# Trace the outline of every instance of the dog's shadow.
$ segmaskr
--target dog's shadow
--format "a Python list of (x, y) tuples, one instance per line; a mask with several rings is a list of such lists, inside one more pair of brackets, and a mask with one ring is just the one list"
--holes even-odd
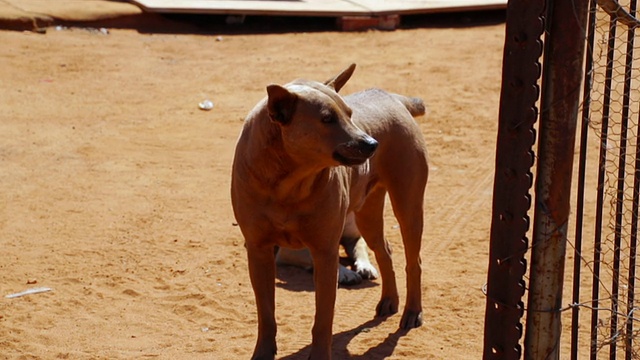
[[(381, 323), (387, 319), (383, 317), (381, 318), (375, 318), (353, 329), (349, 330), (333, 335), (333, 347), (332, 354), (334, 358), (341, 359), (379, 360), (387, 358), (392, 355), (401, 337), (405, 336), (410, 330), (398, 329), (394, 332), (389, 334), (384, 340), (377, 345), (368, 349), (366, 352), (360, 355), (351, 355), (347, 348), (349, 343), (359, 334), (379, 325)], [(308, 345), (293, 354), (282, 357), (281, 360), (296, 360), (309, 359), (311, 345)]]
[[(367, 332), (372, 328), (377, 326), (388, 318), (375, 318), (353, 329), (349, 330), (333, 335), (333, 357), (339, 359), (352, 359), (373, 360), (384, 359), (392, 355), (400, 338), (407, 334), (408, 330), (397, 329), (394, 333), (389, 334), (386, 339), (376, 346), (369, 349), (363, 354), (351, 356), (347, 348), (349, 343), (359, 334), (363, 332)], [(314, 292), (313, 275), (312, 270), (307, 270), (293, 266), (277, 266), (277, 279), (276, 286), (283, 289), (291, 291), (301, 291)], [(295, 353), (279, 358), (283, 360), (288, 360), (307, 359), (310, 353), (310, 344)], [(339, 288), (347, 290), (355, 290), (379, 286), (376, 282), (365, 280), (359, 284), (346, 286), (340, 285)]]

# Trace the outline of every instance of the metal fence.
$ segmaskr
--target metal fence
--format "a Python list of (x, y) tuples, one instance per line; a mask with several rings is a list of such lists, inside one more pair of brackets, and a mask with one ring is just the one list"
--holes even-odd
[[(636, 39), (640, 24), (635, 17), (637, 0), (624, 0), (619, 3), (613, 0), (601, 0), (591, 8), (588, 26), (588, 48), (582, 109), (582, 127), (578, 183), (580, 189), (577, 193), (578, 205), (576, 209), (576, 236), (573, 242), (574, 248), (572, 314), (572, 354), (587, 353), (591, 359), (608, 357), (614, 359), (622, 356), (626, 359), (640, 359), (640, 345), (634, 341), (640, 331), (637, 323), (635, 295), (636, 281), (636, 253), (638, 229), (638, 208), (640, 196), (640, 91), (640, 39)], [(585, 198), (590, 196), (589, 192), (595, 193), (595, 207), (585, 208)], [(579, 328), (589, 329), (588, 341), (584, 341), (585, 336), (580, 336)], [(596, 171), (586, 172), (590, 160), (598, 165)], [(590, 291), (581, 291), (586, 279), (591, 286)], [(597, 179), (594, 187), (588, 187), (590, 177)], [(579, 313), (586, 310), (589, 320), (582, 318)]]
[[(640, 194), (640, 42), (637, 32), (640, 28), (636, 15), (636, 0), (527, 0), (511, 0), (508, 5), (498, 137), (485, 323), (484, 359), (575, 359), (640, 359), (640, 309), (636, 296), (636, 256)], [(578, 137), (577, 158), (574, 163), (576, 133)], [(532, 147), (539, 131), (537, 153)], [(531, 232), (530, 217), (532, 203), (534, 213)], [(535, 177), (531, 173), (537, 158)], [(527, 258), (531, 264), (527, 274)]]

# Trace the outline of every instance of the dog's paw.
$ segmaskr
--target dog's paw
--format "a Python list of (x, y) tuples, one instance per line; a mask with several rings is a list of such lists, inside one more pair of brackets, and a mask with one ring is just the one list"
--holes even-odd
[(348, 269), (340, 264), (338, 278), (338, 283), (341, 285), (355, 285), (361, 283), (363, 279), (361, 275), (354, 271)]
[(386, 317), (397, 313), (398, 309), (399, 299), (397, 298), (394, 299), (390, 298), (382, 298), (378, 304), (376, 308), (376, 316), (381, 317)]
[(372, 280), (378, 278), (379, 275), (377, 270), (370, 262), (366, 261), (355, 261), (354, 266), (355, 271), (364, 279)]
[(408, 330), (414, 328), (420, 327), (423, 323), (422, 315), (422, 311), (411, 311), (405, 310), (401, 319), (400, 326), (401, 329)]

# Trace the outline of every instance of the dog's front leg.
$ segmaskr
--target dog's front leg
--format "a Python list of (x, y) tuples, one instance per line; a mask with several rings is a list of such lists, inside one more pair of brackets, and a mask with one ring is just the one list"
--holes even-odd
[(275, 359), (275, 355), (277, 351), (276, 340), (275, 299), (275, 259), (273, 246), (255, 246), (247, 242), (247, 248), (249, 271), (256, 302), (258, 315), (258, 337), (252, 358), (255, 360), (269, 359), (270, 360)]
[(331, 359), (332, 337), (332, 328), (338, 280), (338, 244), (326, 249), (311, 249), (314, 265), (314, 276), (316, 308), (314, 324), (312, 331), (312, 344), (311, 353), (309, 358), (313, 360), (324, 360)]

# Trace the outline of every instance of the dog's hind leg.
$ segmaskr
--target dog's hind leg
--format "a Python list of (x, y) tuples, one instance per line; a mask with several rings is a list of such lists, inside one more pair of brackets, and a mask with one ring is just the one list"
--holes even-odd
[(277, 351), (276, 340), (275, 299), (275, 258), (273, 249), (268, 249), (260, 248), (250, 245), (247, 241), (247, 249), (250, 279), (253, 287), (257, 307), (258, 319), (258, 339), (251, 359), (275, 359), (275, 355)]
[(380, 187), (373, 190), (367, 197), (361, 209), (356, 214), (356, 222), (359, 230), (368, 245), (374, 252), (380, 271), (382, 282), (382, 289), (381, 298), (376, 308), (376, 316), (389, 316), (398, 312), (399, 299), (395, 275), (392, 262), (390, 245), (384, 237), (384, 228), (383, 215), (385, 195), (386, 193), (384, 189)]
[(407, 295), (405, 307), (400, 325), (401, 329), (409, 329), (421, 326), (422, 322), (421, 278), (422, 270), (420, 254), (423, 229), (423, 202), (428, 174), (426, 161), (409, 162), (413, 165), (412, 172), (409, 176), (398, 176), (396, 181), (390, 184), (388, 188), (390, 198), (395, 216), (400, 226), (406, 259)]

